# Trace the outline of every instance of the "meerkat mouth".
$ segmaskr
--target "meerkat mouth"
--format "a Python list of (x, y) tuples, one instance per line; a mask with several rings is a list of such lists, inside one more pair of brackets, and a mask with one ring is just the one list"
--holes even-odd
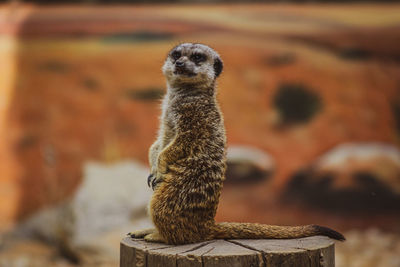
[(196, 76), (196, 73), (190, 71), (186, 69), (181, 68), (177, 68), (173, 73), (176, 75), (183, 75), (188, 77), (192, 77)]

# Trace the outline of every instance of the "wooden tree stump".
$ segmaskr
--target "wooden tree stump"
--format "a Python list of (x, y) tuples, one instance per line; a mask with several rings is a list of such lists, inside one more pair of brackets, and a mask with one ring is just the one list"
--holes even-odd
[(156, 243), (150, 243), (140, 239), (125, 238), (121, 241), (120, 258), (120, 267), (185, 267), (189, 266), (200, 267), (234, 267), (238, 266), (251, 267), (309, 267), (334, 267), (335, 263), (334, 258), (334, 241), (324, 236), (311, 237), (296, 239), (278, 240), (268, 239), (246, 240), (215, 240), (192, 244), (178, 246)]

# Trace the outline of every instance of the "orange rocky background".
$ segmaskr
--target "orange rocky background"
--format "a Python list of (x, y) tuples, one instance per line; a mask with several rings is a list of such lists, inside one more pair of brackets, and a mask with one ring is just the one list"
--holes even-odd
[[(223, 57), (225, 68), (219, 82), (219, 98), (225, 118), (229, 145), (245, 145), (261, 149), (274, 159), (275, 167), (270, 177), (256, 182), (226, 183), (216, 220), (252, 221), (285, 224), (312, 223), (328, 224), (342, 229), (375, 225), (397, 230), (398, 213), (391, 211), (352, 214), (310, 207), (294, 201), (283, 201), (282, 197), (294, 174), (311, 165), (320, 155), (341, 144), (351, 142), (381, 142), (400, 149), (400, 5), (301, 6), (291, 5), (230, 5), (224, 6), (202, 5), (196, 6), (84, 7), (0, 7), (0, 99), (0, 230), (5, 230), (18, 221), (45, 207), (53, 205), (69, 197), (81, 183), (83, 163), (90, 161), (112, 162), (131, 157), (147, 164), (147, 150), (155, 137), (159, 112), (159, 98), (164, 93), (165, 83), (160, 69), (167, 52), (174, 45), (184, 41), (202, 42), (214, 47)], [(289, 109), (298, 102), (289, 102), (288, 115), (276, 103), (279, 90), (303, 100), (304, 115)], [(397, 175), (388, 187), (398, 186), (400, 182)]]

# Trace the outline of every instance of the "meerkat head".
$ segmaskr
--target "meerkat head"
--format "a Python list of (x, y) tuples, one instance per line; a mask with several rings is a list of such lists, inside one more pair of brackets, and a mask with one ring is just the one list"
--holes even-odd
[(184, 43), (175, 47), (169, 52), (162, 69), (167, 81), (172, 87), (187, 86), (193, 86), (208, 87), (212, 86), (216, 79), (221, 73), (223, 68), (223, 64), (218, 53), (211, 48), (202, 44)]

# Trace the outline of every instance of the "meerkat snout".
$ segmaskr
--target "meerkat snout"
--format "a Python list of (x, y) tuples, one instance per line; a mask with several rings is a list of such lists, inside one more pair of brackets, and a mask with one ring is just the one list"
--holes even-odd
[(183, 57), (181, 57), (175, 61), (175, 69), (173, 73), (176, 75), (182, 75), (190, 77), (196, 76), (197, 74), (195, 71), (194, 64), (185, 56)]

